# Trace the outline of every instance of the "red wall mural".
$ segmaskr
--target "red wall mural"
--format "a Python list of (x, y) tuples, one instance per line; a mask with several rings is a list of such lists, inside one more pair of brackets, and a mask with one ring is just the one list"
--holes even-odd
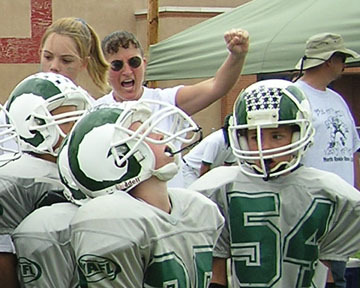
[(29, 0), (31, 3), (31, 34), (30, 38), (0, 38), (0, 63), (39, 63), (39, 47), (41, 38), (43, 34), (46, 29), (52, 22), (52, 0)]

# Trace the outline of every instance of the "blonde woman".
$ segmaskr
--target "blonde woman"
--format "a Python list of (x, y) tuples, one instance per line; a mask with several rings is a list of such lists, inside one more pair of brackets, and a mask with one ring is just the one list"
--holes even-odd
[(109, 66), (103, 55), (101, 48), (100, 40), (97, 34), (93, 28), (83, 20), (79, 18), (67, 17), (65, 18), (60, 18), (54, 22), (48, 28), (42, 38), (40, 47), (41, 59), (40, 58), (41, 71), (46, 72), (52, 72), (64, 75), (76, 83), (80, 73), (86, 69), (94, 84), (104, 93), (108, 91), (107, 78), (107, 73)]

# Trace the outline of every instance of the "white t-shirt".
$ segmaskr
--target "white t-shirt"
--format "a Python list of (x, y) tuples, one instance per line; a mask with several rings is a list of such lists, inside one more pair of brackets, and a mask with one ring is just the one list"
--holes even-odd
[[(230, 146), (226, 146), (223, 129), (219, 129), (206, 137), (188, 153), (183, 157), (186, 163), (182, 167), (184, 179), (187, 182), (184, 187), (188, 187), (195, 179), (200, 177), (200, 169), (203, 162), (209, 164), (211, 169), (220, 166), (225, 164), (223, 163), (232, 164), (236, 162), (236, 158), (233, 153)], [(191, 174), (190, 177), (187, 177), (188, 174)]]
[[(162, 101), (171, 104), (175, 106), (176, 104), (176, 94), (180, 88), (184, 86), (177, 86), (175, 87), (163, 89), (157, 88), (155, 89), (151, 88), (143, 87), (144, 90), (141, 99), (146, 99)], [(113, 96), (113, 91), (111, 91), (111, 92), (96, 100), (95, 105), (106, 103), (108, 104), (115, 103), (116, 103), (116, 101)], [(169, 131), (172, 123), (171, 119), (169, 116), (169, 121), (166, 123), (162, 123), (164, 127), (158, 127), (168, 131)]]
[(360, 147), (360, 142), (355, 123), (347, 104), (339, 94), (329, 88), (324, 91), (315, 89), (303, 81), (299, 80), (294, 84), (303, 90), (308, 98), (312, 109), (313, 125), (315, 129), (314, 143), (308, 150), (302, 160), (305, 166), (312, 167), (332, 172), (340, 176), (353, 186), (354, 184), (354, 172), (353, 155)]

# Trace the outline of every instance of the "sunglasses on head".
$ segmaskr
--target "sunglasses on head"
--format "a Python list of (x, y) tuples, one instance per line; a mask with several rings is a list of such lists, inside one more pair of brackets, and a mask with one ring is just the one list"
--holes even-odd
[[(133, 68), (138, 68), (141, 64), (142, 63), (142, 59), (138, 56), (135, 56), (128, 59), (128, 65)], [(124, 66), (124, 61), (120, 60), (115, 60), (111, 62), (111, 69), (114, 71), (120, 71)]]

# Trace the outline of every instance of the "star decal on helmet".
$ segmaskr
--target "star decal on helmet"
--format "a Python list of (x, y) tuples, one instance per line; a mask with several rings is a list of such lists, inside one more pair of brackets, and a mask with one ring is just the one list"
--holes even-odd
[(280, 88), (275, 88), (267, 89), (263, 86), (261, 86), (249, 92), (244, 95), (245, 100), (247, 105), (247, 112), (252, 111), (263, 110), (274, 109), (278, 109), (280, 104), (280, 101), (282, 97), (282, 93)]

